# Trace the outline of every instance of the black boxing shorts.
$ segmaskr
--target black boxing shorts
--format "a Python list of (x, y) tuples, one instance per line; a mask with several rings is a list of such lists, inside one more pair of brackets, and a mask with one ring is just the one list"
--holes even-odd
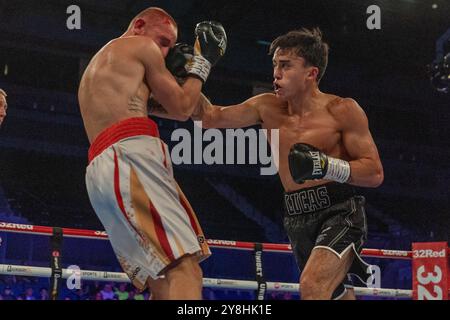
[[(355, 258), (349, 272), (357, 276), (364, 284), (371, 274), (368, 264), (363, 261), (359, 255), (363, 245), (367, 238), (367, 228), (366, 217), (364, 208), (365, 198), (356, 194), (354, 188), (349, 185), (332, 182), (322, 185), (290, 192), (284, 194), (284, 212), (283, 223), (291, 244), (293, 252), (299, 268), (303, 270), (312, 251), (316, 248), (321, 248), (330, 250), (340, 258), (350, 249), (354, 250)], [(337, 288), (331, 297), (336, 300), (345, 294), (345, 287), (352, 287), (350, 277), (346, 278)]]

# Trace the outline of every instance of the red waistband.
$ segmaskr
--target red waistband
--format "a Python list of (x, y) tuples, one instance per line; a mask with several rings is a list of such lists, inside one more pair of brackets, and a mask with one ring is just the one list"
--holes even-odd
[(107, 148), (113, 144), (123, 139), (134, 136), (142, 135), (146, 135), (155, 137), (159, 137), (159, 133), (157, 125), (154, 121), (146, 117), (138, 117), (126, 119), (114, 124), (101, 132), (90, 146), (88, 156), (89, 163), (97, 156), (103, 152)]

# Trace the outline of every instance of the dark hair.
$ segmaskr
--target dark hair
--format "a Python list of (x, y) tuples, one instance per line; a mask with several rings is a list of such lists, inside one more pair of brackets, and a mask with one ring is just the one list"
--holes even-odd
[(306, 64), (310, 66), (314, 66), (319, 69), (319, 73), (317, 77), (317, 81), (319, 83), (324, 74), (328, 63), (328, 54), (329, 48), (328, 44), (323, 41), (322, 36), (322, 31), (318, 28), (309, 29), (305, 28), (298, 30), (294, 30), (278, 37), (272, 42), (269, 50), (269, 54), (273, 55), (277, 48), (284, 49), (291, 49), (299, 56), (305, 59)]

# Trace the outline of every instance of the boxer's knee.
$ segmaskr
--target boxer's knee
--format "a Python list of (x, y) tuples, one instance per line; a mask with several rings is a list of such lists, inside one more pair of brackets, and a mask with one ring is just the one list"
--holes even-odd
[(308, 274), (302, 274), (300, 281), (300, 294), (302, 300), (321, 300), (330, 299), (332, 295), (334, 289), (332, 286), (332, 279), (327, 279), (323, 277), (316, 274)]
[(180, 259), (174, 267), (170, 269), (167, 273), (169, 277), (178, 276), (187, 277), (184, 279), (190, 279), (191, 282), (195, 282), (201, 285), (202, 281), (203, 273), (198, 263), (198, 259), (194, 256), (190, 255), (189, 256), (185, 256)]
[(169, 299), (169, 286), (168, 282), (166, 278), (158, 279), (150, 279), (149, 277), (148, 281), (148, 285), (151, 293), (150, 298), (152, 300), (165, 300)]
[(199, 265), (198, 260), (195, 256), (189, 256), (182, 258), (182, 260), (181, 267), (185, 273), (189, 273), (192, 277), (200, 282), (202, 281), (203, 274), (202, 270)]

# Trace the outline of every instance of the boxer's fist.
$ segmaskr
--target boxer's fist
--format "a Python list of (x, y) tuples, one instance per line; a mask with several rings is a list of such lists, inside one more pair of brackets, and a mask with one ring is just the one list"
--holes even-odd
[(194, 48), (194, 56), (191, 62), (188, 66), (188, 74), (198, 77), (204, 82), (205, 82), (209, 74), (211, 67), (214, 66), (225, 53), (227, 45), (227, 38), (226, 33), (223, 27), (219, 22), (209, 21), (203, 21), (205, 22), (198, 23), (195, 29), (195, 34), (196, 38)]
[(289, 166), (292, 177), (296, 183), (304, 183), (305, 180), (315, 179), (319, 179), (323, 178), (328, 162), (326, 157), (318, 150), (314, 147), (310, 145), (301, 143), (297, 143), (291, 147), (290, 152), (288, 158), (289, 162)]
[(212, 66), (216, 65), (219, 60), (225, 53), (227, 45), (227, 38), (225, 30), (221, 23), (213, 21), (205, 21), (197, 24), (195, 29), (195, 33), (196, 37), (194, 49), (195, 54), (201, 55), (205, 58), (210, 62)]
[(181, 43), (177, 43), (174, 47), (170, 49), (165, 60), (166, 66), (169, 71), (177, 78), (184, 78), (188, 76), (187, 70), (186, 68), (187, 64), (191, 61), (193, 57), (194, 51), (193, 47), (187, 44)]
[(333, 158), (328, 156), (311, 145), (300, 143), (293, 145), (288, 156), (290, 172), (294, 181), (300, 184), (306, 180), (323, 179), (327, 179), (343, 183), (347, 182), (350, 176), (350, 166), (348, 162), (343, 160)]

